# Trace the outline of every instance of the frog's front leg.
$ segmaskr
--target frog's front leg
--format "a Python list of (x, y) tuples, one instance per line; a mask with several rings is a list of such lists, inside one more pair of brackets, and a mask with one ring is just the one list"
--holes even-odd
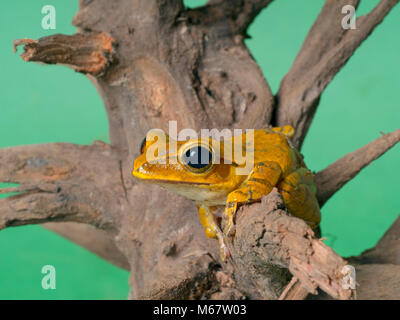
[(216, 207), (212, 207), (202, 206), (198, 205), (199, 211), (200, 222), (201, 222), (205, 230), (206, 236), (210, 238), (214, 238), (218, 239), (220, 247), (220, 257), (222, 261), (226, 261), (229, 256), (230, 256), (230, 252), (227, 246), (224, 234), (220, 229), (215, 219), (214, 213), (217, 209)]
[(234, 216), (237, 210), (238, 204), (245, 203), (249, 203), (255, 201), (260, 200), (262, 196), (270, 193), (272, 189), (276, 186), (281, 176), (281, 169), (278, 163), (271, 161), (264, 161), (256, 164), (246, 180), (241, 184), (239, 188), (230, 193), (227, 198), (224, 219), (224, 233), (228, 236), (233, 236), (235, 231), (234, 226)]

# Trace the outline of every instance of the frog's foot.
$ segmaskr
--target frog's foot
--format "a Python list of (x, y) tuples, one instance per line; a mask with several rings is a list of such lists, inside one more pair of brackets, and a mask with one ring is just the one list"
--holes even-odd
[(199, 211), (200, 221), (203, 225), (206, 235), (210, 238), (214, 238), (218, 240), (220, 248), (220, 258), (224, 263), (230, 256), (230, 251), (227, 245), (227, 239), (226, 237), (219, 227), (213, 213), (217, 211), (216, 207), (199, 206)]

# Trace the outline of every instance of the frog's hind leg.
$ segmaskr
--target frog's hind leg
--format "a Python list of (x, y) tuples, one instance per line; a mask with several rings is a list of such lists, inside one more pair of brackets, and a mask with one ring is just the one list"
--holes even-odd
[(249, 175), (247, 179), (240, 187), (229, 194), (227, 198), (224, 219), (225, 226), (224, 227), (224, 233), (228, 236), (232, 236), (234, 233), (234, 216), (237, 210), (238, 203), (249, 203), (255, 201), (260, 200), (263, 195), (268, 195), (278, 182), (281, 176), (281, 169), (278, 163), (271, 161), (266, 161), (264, 162), (257, 163)]
[(321, 215), (319, 205), (315, 195), (315, 185), (312, 173), (307, 168), (300, 168), (289, 175), (277, 186), (283, 198), (286, 207), (292, 215), (305, 220), (313, 229), (319, 225), (321, 219)]
[(218, 225), (215, 218), (214, 213), (217, 209), (216, 207), (212, 207), (202, 206), (198, 205), (199, 211), (200, 222), (201, 222), (204, 228), (207, 237), (212, 238), (218, 239), (220, 247), (220, 256), (222, 261), (226, 261), (229, 256), (230, 256), (230, 252), (227, 246), (224, 234), (223, 234)]

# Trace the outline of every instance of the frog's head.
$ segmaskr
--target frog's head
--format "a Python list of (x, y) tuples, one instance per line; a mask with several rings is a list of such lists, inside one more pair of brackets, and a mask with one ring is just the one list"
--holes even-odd
[(206, 201), (223, 197), (233, 189), (238, 184), (238, 180), (235, 174), (235, 164), (225, 164), (223, 159), (219, 158), (218, 146), (211, 138), (193, 139), (185, 141), (177, 141), (172, 139), (164, 133), (160, 131), (153, 130), (148, 133), (141, 146), (140, 150), (141, 154), (134, 162), (133, 176), (145, 182), (156, 184), (190, 199), (198, 201)]

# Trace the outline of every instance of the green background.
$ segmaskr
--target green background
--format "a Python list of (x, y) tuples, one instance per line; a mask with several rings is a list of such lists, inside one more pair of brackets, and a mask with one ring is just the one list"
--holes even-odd
[[(94, 88), (86, 77), (62, 66), (45, 66), (23, 62), (18, 55), (13, 54), (12, 40), (22, 38), (37, 38), (56, 33), (73, 34), (75, 30), (70, 21), (78, 8), (78, 1), (8, 0), (2, 2), (0, 9), (0, 147), (53, 142), (69, 142), (88, 145), (94, 140), (108, 141), (108, 125), (102, 102)], [(324, 93), (302, 151), (309, 168), (318, 171), (345, 154), (358, 148), (380, 136), (380, 132), (390, 132), (400, 127), (400, 6), (397, 6), (338, 74)], [(74, 244), (37, 225), (7, 229), (0, 232), (0, 299), (126, 299), (128, 290), (128, 273), (113, 266)], [(374, 245), (399, 214), (400, 210), (399, 177), (400, 147), (397, 146), (363, 171), (340, 191), (324, 206), (322, 228), (327, 243), (344, 256), (355, 255)], [(274, 93), (278, 90), (280, 81), (288, 70), (307, 33), (323, 4), (323, 0), (279, 0), (270, 5), (255, 21), (248, 32), (253, 37), (246, 42), (263, 71)], [(57, 30), (43, 30), (41, 26), (41, 7), (52, 3), (57, 9)], [(57, 290), (43, 290), (41, 286), (41, 268), (48, 264), (55, 266), (57, 271)], [(376, 4), (376, 0), (363, 0), (357, 14), (364, 14)], [(206, 2), (189, 0), (187, 5), (196, 6)]]

